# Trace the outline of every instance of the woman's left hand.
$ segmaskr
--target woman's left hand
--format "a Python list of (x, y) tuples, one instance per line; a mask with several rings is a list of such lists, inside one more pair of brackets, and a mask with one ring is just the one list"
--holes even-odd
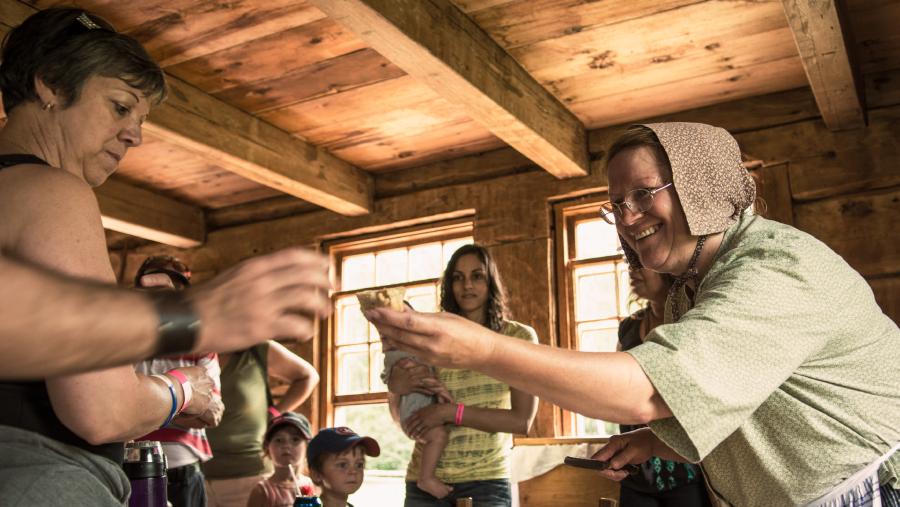
[(436, 403), (423, 407), (407, 419), (403, 425), (404, 430), (410, 438), (418, 440), (428, 431), (432, 428), (451, 422), (454, 415), (452, 411), (456, 408), (453, 405), (444, 403)]
[(649, 428), (643, 428), (626, 433), (611, 436), (606, 444), (592, 456), (592, 459), (610, 462), (609, 468), (600, 472), (605, 478), (616, 481), (621, 481), (629, 475), (628, 471), (624, 469), (627, 464), (638, 465), (650, 459), (654, 454), (654, 450), (658, 445), (662, 445)]

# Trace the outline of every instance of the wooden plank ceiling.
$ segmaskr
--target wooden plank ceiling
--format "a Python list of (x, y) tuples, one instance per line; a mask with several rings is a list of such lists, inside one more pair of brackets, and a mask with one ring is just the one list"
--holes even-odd
[[(577, 132), (800, 87), (839, 74), (850, 76), (851, 61), (814, 77), (815, 53), (807, 51), (790, 16), (803, 18), (816, 1), (698, 0), (414, 0), (428, 9), (453, 9), (454, 15), (410, 22), (409, 12), (391, 9), (409, 3), (372, 0), (334, 0), (334, 19), (315, 6), (325, 0), (145, 0), (138, 2), (79, 0), (75, 4), (98, 13), (141, 42), (191, 98), (177, 97), (170, 109), (196, 108), (195, 116), (208, 116), (216, 125), (200, 135), (179, 131), (168, 110), (153, 111), (163, 128), (150, 128), (144, 144), (123, 161), (118, 179), (198, 208), (220, 212), (285, 195), (287, 184), (305, 185), (303, 176), (290, 175), (290, 160), (305, 148), (336, 160), (323, 166), (320, 175), (339, 169), (339, 176), (306, 194), (324, 193), (316, 203), (345, 213), (366, 212), (366, 203), (357, 200), (355, 211), (332, 204), (348, 177), (371, 200), (380, 179), (397, 170), (418, 168), (511, 145), (549, 171), (551, 165), (506, 135), (507, 126), (517, 130), (527, 144), (572, 145), (558, 152), (575, 161), (587, 148)], [(858, 70), (864, 76), (900, 69), (900, 3), (895, 0), (846, 0), (844, 17), (848, 38), (830, 33), (831, 42), (858, 56)], [(282, 147), (280, 156), (248, 153), (253, 143)], [(345, 9), (372, 10), (367, 24), (352, 20)], [(454, 61), (456, 45), (465, 45), (476, 60)], [(72, 1), (30, 0), (25, 4), (40, 9)], [(827, 116), (826, 93), (812, 87), (821, 111)], [(0, 0), (0, 16), (22, 4), (15, 0)], [(285, 183), (257, 176), (265, 170), (299, 183)], [(518, 84), (492, 93), (512, 71)], [(540, 112), (572, 119), (543, 124)], [(826, 40), (818, 32), (805, 35), (820, 49)], [(193, 145), (207, 137), (214, 157)], [(410, 59), (402, 55), (403, 48), (416, 54)], [(301, 144), (291, 145), (284, 132)], [(426, 40), (439, 31), (437, 42)], [(570, 139), (562, 144), (554, 136)]]

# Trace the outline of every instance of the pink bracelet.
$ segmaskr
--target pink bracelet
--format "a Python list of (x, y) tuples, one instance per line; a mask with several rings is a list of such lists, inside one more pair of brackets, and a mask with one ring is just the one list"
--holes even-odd
[(269, 414), (271, 415), (273, 419), (282, 415), (282, 414), (278, 409), (271, 405), (268, 409)]
[(466, 406), (462, 403), (458, 403), (457, 406), (456, 410), (455, 419), (454, 421), (457, 426), (461, 425), (463, 415), (465, 407)]
[(192, 398), (192, 385), (188, 378), (183, 373), (176, 369), (166, 372), (177, 380), (178, 380), (182, 387), (183, 395), (183, 402), (177, 413), (180, 413), (188, 406)]

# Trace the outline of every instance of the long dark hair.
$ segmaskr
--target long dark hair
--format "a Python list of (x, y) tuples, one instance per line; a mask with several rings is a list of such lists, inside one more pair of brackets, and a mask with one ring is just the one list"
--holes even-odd
[(511, 316), (507, 306), (507, 299), (503, 283), (496, 266), (486, 248), (472, 243), (461, 247), (455, 251), (448, 262), (441, 281), (441, 294), (440, 305), (442, 310), (459, 315), (461, 311), (453, 293), (453, 276), (458, 261), (462, 256), (470, 254), (476, 255), (485, 266), (488, 286), (488, 296), (486, 304), (486, 321), (484, 325), (496, 332), (501, 332), (504, 320), (510, 320)]

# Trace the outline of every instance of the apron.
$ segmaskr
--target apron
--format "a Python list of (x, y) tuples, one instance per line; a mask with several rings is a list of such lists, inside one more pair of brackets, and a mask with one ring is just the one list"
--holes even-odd
[[(880, 488), (880, 482), (878, 478), (878, 468), (896, 452), (900, 449), (900, 442), (886, 453), (865, 467), (836, 486), (828, 493), (808, 503), (803, 507), (882, 507)], [(731, 507), (732, 505), (717, 493), (710, 483), (705, 472), (703, 474), (712, 505), (716, 507)]]
[(847, 506), (858, 507), (882, 507), (880, 491), (880, 483), (878, 477), (878, 467), (900, 449), (900, 442), (885, 454), (835, 487), (828, 493), (809, 503), (804, 507), (843, 507)]

